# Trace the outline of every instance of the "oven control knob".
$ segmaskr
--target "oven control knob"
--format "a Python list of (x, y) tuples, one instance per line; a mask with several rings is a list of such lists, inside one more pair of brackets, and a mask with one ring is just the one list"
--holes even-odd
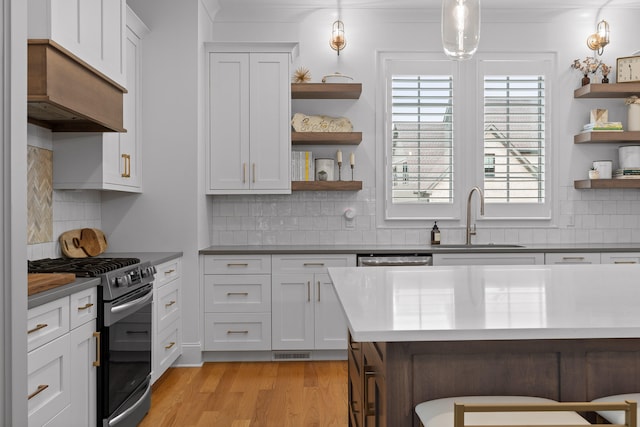
[(116, 277), (114, 280), (115, 285), (119, 287), (123, 286), (124, 284), (124, 277)]
[(142, 277), (146, 277), (153, 276), (153, 274), (155, 274), (157, 270), (156, 270), (155, 266), (149, 266), (142, 269), (141, 273)]

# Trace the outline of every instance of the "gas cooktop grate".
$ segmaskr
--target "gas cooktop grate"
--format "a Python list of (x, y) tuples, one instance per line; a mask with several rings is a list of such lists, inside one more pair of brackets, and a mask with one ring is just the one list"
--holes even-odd
[(108, 272), (131, 265), (140, 264), (139, 258), (106, 258), (47, 258), (38, 260), (28, 261), (28, 273), (73, 273), (78, 277), (97, 277)]

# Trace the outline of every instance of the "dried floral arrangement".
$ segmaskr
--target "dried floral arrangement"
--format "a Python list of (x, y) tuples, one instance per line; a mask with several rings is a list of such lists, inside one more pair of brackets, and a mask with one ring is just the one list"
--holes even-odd
[(625, 105), (638, 104), (640, 104), (640, 99), (638, 96), (632, 95), (634, 96), (627, 97), (625, 100)]
[(579, 59), (575, 59), (570, 67), (579, 70), (585, 77), (590, 73), (595, 74), (603, 63), (599, 60), (594, 57), (587, 57), (581, 61)]

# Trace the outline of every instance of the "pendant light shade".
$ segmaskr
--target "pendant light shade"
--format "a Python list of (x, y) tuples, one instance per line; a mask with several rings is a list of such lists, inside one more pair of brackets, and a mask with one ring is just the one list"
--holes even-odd
[(442, 5), (442, 22), (441, 26), (442, 34), (442, 43), (445, 54), (451, 58), (461, 60), (470, 59), (476, 51), (478, 46), (480, 33), (480, 0), (443, 0)]

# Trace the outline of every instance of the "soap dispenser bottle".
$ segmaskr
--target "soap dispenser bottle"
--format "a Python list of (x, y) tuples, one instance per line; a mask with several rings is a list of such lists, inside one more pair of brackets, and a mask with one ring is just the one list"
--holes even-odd
[(431, 245), (439, 245), (441, 241), (441, 234), (439, 229), (437, 225), (437, 221), (436, 221), (431, 231)]

